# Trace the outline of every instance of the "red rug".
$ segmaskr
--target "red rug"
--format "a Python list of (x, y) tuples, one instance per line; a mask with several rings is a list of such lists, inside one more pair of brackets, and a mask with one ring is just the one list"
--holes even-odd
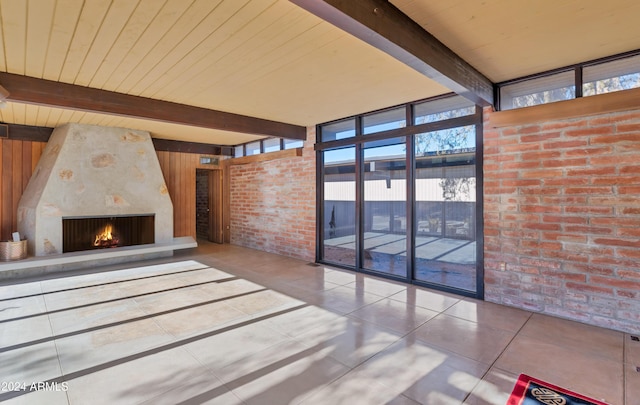
[(554, 385), (523, 374), (521, 374), (506, 405), (602, 405), (609, 405), (605, 403)]

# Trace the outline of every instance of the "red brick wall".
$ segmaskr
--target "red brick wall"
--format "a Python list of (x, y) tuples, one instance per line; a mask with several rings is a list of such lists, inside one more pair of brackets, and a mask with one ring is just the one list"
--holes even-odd
[[(625, 112), (525, 126), (493, 129), (485, 124), (484, 137), (484, 210), (485, 242), (485, 287), (487, 300), (606, 327), (637, 333), (640, 329), (640, 111)], [(491, 115), (490, 111), (485, 111), (485, 121)]]
[(230, 166), (230, 203), (231, 243), (261, 250), (311, 261), (315, 261), (316, 207), (316, 181), (315, 152), (313, 148), (315, 141), (315, 129), (310, 127), (302, 156), (235, 166)]

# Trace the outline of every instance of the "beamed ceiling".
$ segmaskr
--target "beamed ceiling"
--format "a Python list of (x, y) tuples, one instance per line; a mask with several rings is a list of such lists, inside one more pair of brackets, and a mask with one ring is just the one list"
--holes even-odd
[[(234, 145), (277, 133), (293, 138), (303, 136), (303, 127), (431, 96), (472, 88), (471, 94), (482, 98), (483, 77), (488, 84), (640, 48), (640, 2), (629, 0), (391, 0), (317, 0), (0, 0), (0, 73), (0, 84), (10, 92), (7, 104), (0, 111), (0, 122), (51, 127), (70, 122), (126, 127), (150, 131), (155, 138), (227, 145)], [(470, 67), (461, 74), (434, 75), (432, 67), (439, 68), (440, 54), (445, 54), (445, 64)], [(388, 7), (396, 8), (418, 24), (405, 31), (406, 19), (385, 20), (395, 15)], [(406, 50), (423, 41), (430, 52), (407, 56)], [(326, 16), (311, 9), (328, 6), (337, 8)], [(347, 9), (361, 7), (352, 16)], [(442, 52), (437, 43), (454, 52)], [(389, 38), (401, 42), (389, 45)], [(415, 27), (426, 32), (416, 34)], [(427, 42), (431, 35), (436, 43)]]

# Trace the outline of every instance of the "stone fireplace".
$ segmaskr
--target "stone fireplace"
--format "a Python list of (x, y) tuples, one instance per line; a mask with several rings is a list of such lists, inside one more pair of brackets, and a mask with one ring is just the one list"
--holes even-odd
[[(28, 239), (29, 251), (37, 256), (43, 256), (99, 248), (171, 242), (173, 238), (173, 207), (149, 132), (127, 129), (78, 124), (66, 124), (54, 130), (25, 191), (20, 201), (18, 211), (18, 231)], [(99, 232), (106, 232), (105, 241), (98, 240)]]

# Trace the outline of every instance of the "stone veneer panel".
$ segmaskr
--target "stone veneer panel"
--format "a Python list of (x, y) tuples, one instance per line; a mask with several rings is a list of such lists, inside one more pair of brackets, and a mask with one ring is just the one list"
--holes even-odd
[(149, 132), (128, 129), (78, 124), (67, 124), (55, 129), (22, 196), (18, 209), (18, 229), (29, 241), (29, 250), (39, 256), (62, 253), (62, 217), (85, 217), (155, 214), (155, 243), (170, 242), (173, 238), (173, 207)]

